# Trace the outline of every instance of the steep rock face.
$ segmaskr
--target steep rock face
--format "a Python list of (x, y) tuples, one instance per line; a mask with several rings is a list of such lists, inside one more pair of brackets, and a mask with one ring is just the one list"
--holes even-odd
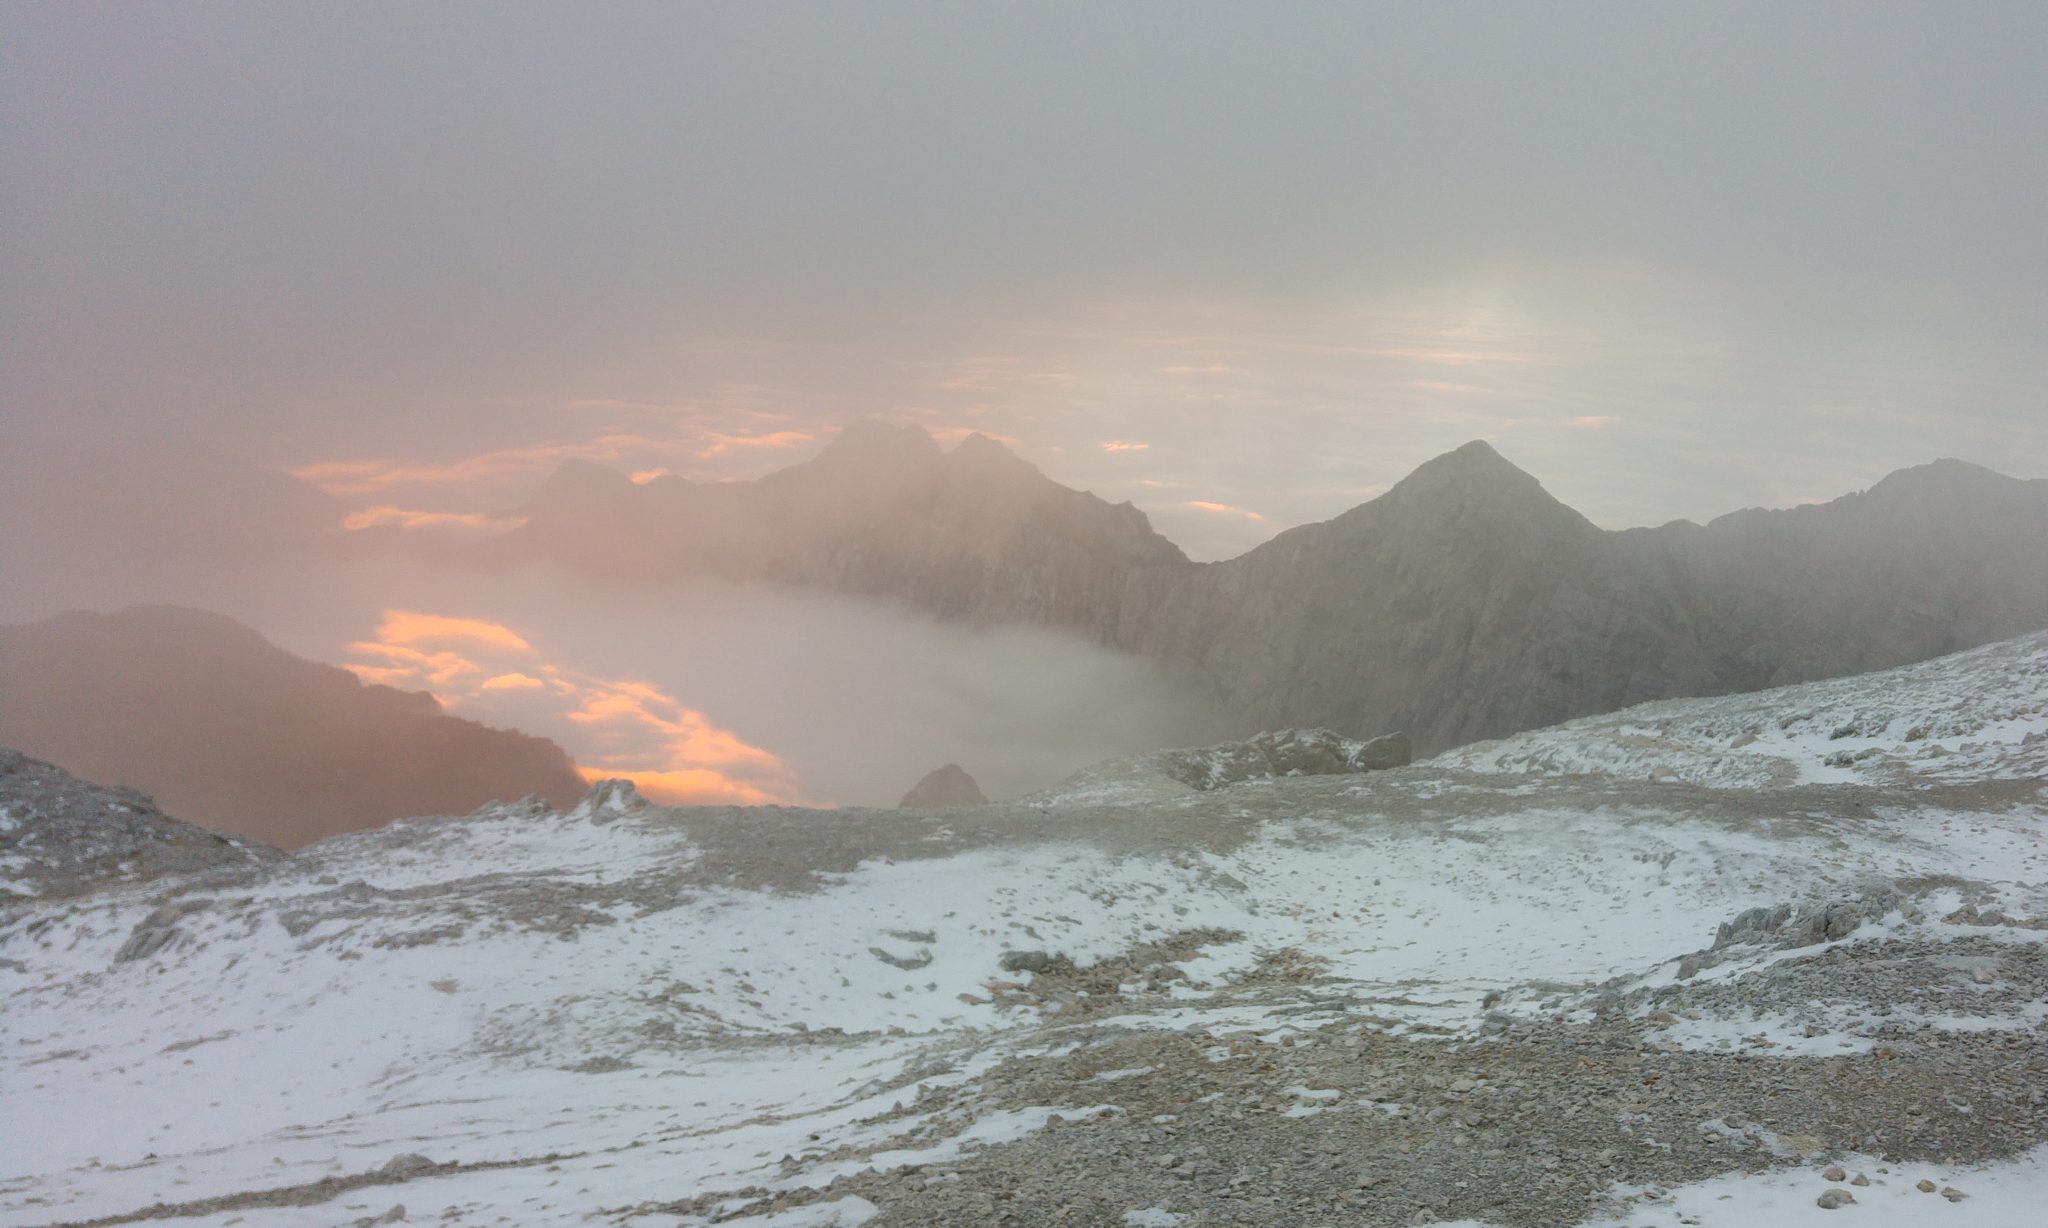
[(949, 763), (927, 774), (897, 803), (900, 809), (944, 809), (984, 805), (988, 800), (973, 777), (958, 765)]
[(1120, 608), (1126, 576), (1136, 569), (1187, 564), (1179, 549), (1153, 531), (1141, 511), (1058, 485), (996, 441), (975, 434), (946, 452), (923, 429), (868, 422), (847, 429), (816, 458), (750, 483), (700, 484), (669, 476), (638, 485), (593, 465), (564, 466), (523, 511), (527, 522), (490, 547), (499, 560), (544, 557), (600, 574), (653, 579), (700, 574), (812, 587), (900, 600), (946, 617), (976, 622), (1023, 621), (1107, 634)]
[(0, 741), (90, 778), (143, 788), (168, 807), (284, 848), (408, 815), (468, 813), (486, 802), (537, 793), (561, 807), (572, 804), (586, 788), (571, 761), (554, 742), (445, 715), (431, 695), (362, 684), (352, 673), (292, 656), (225, 616), (171, 607), (139, 607), (109, 615), (70, 613), (32, 624), (0, 628)]

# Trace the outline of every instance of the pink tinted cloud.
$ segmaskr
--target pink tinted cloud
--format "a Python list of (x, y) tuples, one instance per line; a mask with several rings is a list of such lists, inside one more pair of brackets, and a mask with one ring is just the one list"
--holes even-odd
[(1256, 512), (1245, 508), (1218, 502), (1202, 500), (1190, 500), (1184, 505), (1190, 508), (1210, 513), (1237, 517), (1256, 522), (1263, 522), (1266, 517)]

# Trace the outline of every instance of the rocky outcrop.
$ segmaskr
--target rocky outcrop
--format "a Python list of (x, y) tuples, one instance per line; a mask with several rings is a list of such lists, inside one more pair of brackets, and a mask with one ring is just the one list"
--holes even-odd
[(560, 808), (573, 804), (586, 788), (569, 757), (551, 741), (446, 715), (432, 696), (361, 683), (351, 672), (289, 655), (249, 628), (222, 616), (172, 607), (139, 607), (108, 615), (77, 613), (0, 629), (0, 743), (61, 764), (72, 773), (143, 788), (175, 812), (202, 816), (225, 829), (289, 849), (326, 836), (408, 816), (469, 813), (488, 802), (536, 793)]
[(1361, 744), (1324, 729), (1263, 732), (1246, 741), (1195, 750), (1165, 752), (1160, 759), (1168, 777), (1201, 792), (1251, 780), (1302, 776), (1352, 774), (1407, 765), (1411, 758), (1410, 741), (1404, 733), (1389, 734)]
[(987, 804), (987, 799), (972, 776), (958, 765), (949, 763), (927, 774), (897, 803), (900, 809), (946, 809)]
[[(78, 894), (114, 882), (149, 881), (168, 876), (264, 862), (283, 856), (278, 850), (252, 841), (197, 826), (164, 814), (148, 796), (133, 789), (104, 787), (77, 779), (56, 766), (0, 748), (0, 897), (55, 898)], [(162, 941), (137, 938), (150, 951)]]

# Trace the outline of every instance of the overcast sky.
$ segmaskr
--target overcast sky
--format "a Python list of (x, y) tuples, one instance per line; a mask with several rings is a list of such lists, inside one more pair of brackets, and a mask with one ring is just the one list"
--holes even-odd
[(836, 425), (871, 413), (1001, 436), (1057, 479), (1138, 504), (1197, 557), (1217, 557), (1368, 498), (1427, 457), (1482, 436), (1599, 523), (1617, 527), (1839, 495), (1904, 465), (1956, 454), (2020, 476), (2048, 476), (2048, 4), (1205, 5), (10, 4), (0, 9), (0, 151), (6, 243), (0, 274), (0, 406), (9, 436), (87, 428), (199, 441), (355, 489), (350, 500), (445, 511), (495, 506), (565, 454), (703, 477), (749, 477), (808, 455)]

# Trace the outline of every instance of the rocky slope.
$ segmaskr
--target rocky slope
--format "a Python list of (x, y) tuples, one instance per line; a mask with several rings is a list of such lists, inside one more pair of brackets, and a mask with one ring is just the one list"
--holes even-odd
[(1652, 699), (1727, 693), (1895, 666), (2048, 626), (2048, 481), (2019, 481), (1952, 460), (1904, 471), (1830, 504), (1618, 532), (1600, 530), (1480, 441), (1430, 461), (1383, 496), (1324, 523), (1295, 528), (1235, 560), (1196, 565), (1151, 530), (1140, 512), (1058, 486), (996, 442), (976, 435), (946, 454), (919, 429), (868, 424), (852, 428), (814, 460), (753, 483), (703, 487), (665, 478), (639, 486), (597, 465), (566, 465), (525, 511), (528, 523), (488, 548), (498, 562), (544, 557), (618, 578), (706, 573), (883, 597), (970, 622), (1018, 621), (1063, 628), (1159, 660), (1218, 699), (1243, 729), (1321, 726), (1355, 738), (1405, 729), (1424, 753)]
[[(1369, 774), (1283, 775), (935, 811), (661, 810), (614, 784), (559, 814), (533, 803), (335, 837), (279, 861), (0, 907), (0, 1099), (35, 1131), (8, 1140), (0, 1222), (274, 1226), (431, 1219), (452, 1223), (836, 1225), (1705, 1224), (1755, 1228), (1834, 1214), (1984, 1227), (2025, 1223), (2048, 1181), (2048, 878), (2048, 634), (1900, 671), (1717, 701), (1666, 703)], [(1165, 780), (1151, 756), (1121, 777)]]
[(410, 814), (465, 813), (491, 800), (534, 793), (566, 807), (585, 787), (569, 757), (550, 741), (447, 716), (431, 695), (362, 684), (351, 672), (294, 657), (224, 616), (171, 607), (137, 607), (109, 615), (70, 613), (32, 624), (0, 627), (0, 743), (54, 762), (81, 776), (143, 788), (170, 809), (285, 848)]
[(223, 868), (242, 867), (282, 857), (275, 848), (196, 826), (164, 814), (148, 796), (132, 789), (106, 788), (76, 779), (55, 766), (0, 747), (0, 897), (54, 899), (94, 891), (114, 883), (144, 881)]

